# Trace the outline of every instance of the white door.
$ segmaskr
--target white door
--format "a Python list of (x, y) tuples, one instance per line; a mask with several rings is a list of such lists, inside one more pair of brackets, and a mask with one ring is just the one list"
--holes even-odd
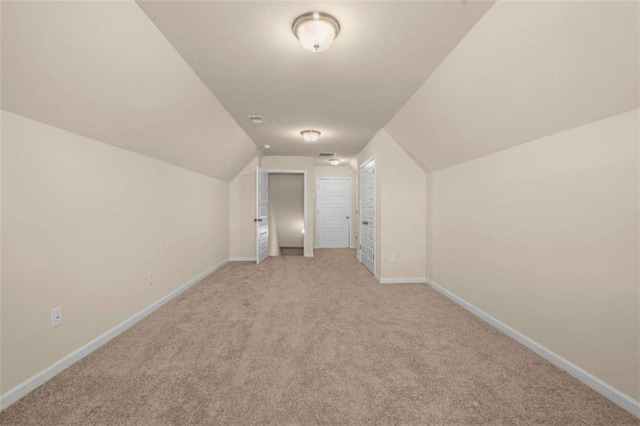
[(258, 265), (260, 263), (269, 256), (269, 226), (268, 213), (269, 209), (268, 200), (268, 172), (258, 167), (257, 166), (256, 178), (256, 190), (257, 200), (256, 205), (257, 209), (255, 223), (256, 221), (256, 245), (257, 253), (256, 257)]
[(374, 237), (375, 195), (374, 191), (375, 173), (375, 161), (373, 159), (361, 166), (359, 178), (360, 196), (360, 262), (364, 265), (374, 274)]
[(321, 248), (348, 248), (350, 244), (350, 212), (351, 208), (350, 204), (350, 189), (351, 183), (349, 178), (322, 178), (318, 180), (318, 192), (317, 196), (318, 208), (317, 214), (318, 232), (318, 246)]

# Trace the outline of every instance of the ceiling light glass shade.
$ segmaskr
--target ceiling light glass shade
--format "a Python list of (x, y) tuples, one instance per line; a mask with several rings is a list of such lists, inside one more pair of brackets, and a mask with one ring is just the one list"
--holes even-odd
[(331, 165), (335, 166), (339, 165), (341, 160), (336, 158), (334, 158), (329, 160), (328, 160)]
[(319, 138), (321, 134), (321, 132), (316, 130), (305, 130), (300, 132), (306, 142), (316, 142)]
[(337, 20), (332, 16), (322, 12), (309, 12), (298, 17), (294, 22), (292, 28), (294, 34), (300, 41), (303, 47), (308, 50), (314, 52), (321, 52), (329, 48), (333, 41), (338, 35), (340, 31), (340, 26)]

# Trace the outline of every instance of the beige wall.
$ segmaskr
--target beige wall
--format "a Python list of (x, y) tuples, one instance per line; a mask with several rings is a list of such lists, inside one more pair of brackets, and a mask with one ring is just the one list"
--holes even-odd
[(149, 18), (135, 0), (119, 1), (46, 1), (40, 2), (2, 1), (2, 39), (12, 41), (2, 45), (2, 108), (51, 125), (219, 179), (229, 182), (257, 152), (256, 145), (229, 113), (227, 104), (222, 104), (157, 26), (157, 22)]
[(301, 156), (264, 156), (262, 159), (262, 168), (266, 170), (295, 170), (306, 171), (307, 177), (307, 185), (306, 189), (307, 195), (307, 218), (305, 222), (305, 227), (304, 256), (313, 257), (313, 247), (314, 225), (313, 221), (314, 197), (314, 184), (315, 180), (314, 171), (313, 157)]
[[(356, 248), (356, 211), (357, 207), (356, 200), (356, 176), (352, 169), (347, 165), (330, 166), (316, 165), (314, 169), (316, 180), (320, 178), (343, 177), (347, 177), (351, 179), (351, 216), (350, 248)], [(317, 184), (315, 187), (314, 200), (316, 200), (314, 207), (314, 212), (318, 212), (317, 205), (317, 197), (315, 196), (317, 192)], [(318, 247), (318, 237), (317, 232), (314, 236), (314, 247)], [(317, 231), (317, 214), (314, 214), (314, 225)]]
[[(205, 176), (3, 111), (2, 116), (2, 245), (11, 249), (2, 252), (2, 393), (22, 382), (228, 257), (228, 184)], [(63, 306), (64, 324), (54, 329), (50, 328), (50, 310), (58, 306)], [(146, 284), (149, 270), (155, 274), (155, 285)]]
[(375, 179), (375, 255), (376, 273), (382, 278), (425, 278), (426, 244), (426, 177), (424, 172), (391, 137), (383, 128), (358, 155), (358, 166), (374, 156), (376, 162)]
[(273, 173), (269, 175), (269, 207), (275, 221), (275, 232), (270, 234), (270, 238), (276, 237), (280, 247), (303, 247), (304, 239), (304, 234), (301, 232), (304, 227), (304, 179), (302, 174), (283, 174)]
[(255, 259), (256, 255), (256, 228), (254, 220), (256, 216), (256, 168), (259, 164), (259, 158), (257, 155), (231, 182), (229, 188), (229, 203), (230, 213), (229, 230), (230, 238), (229, 254), (232, 259), (236, 258)]
[(387, 124), (385, 128), (406, 151), (427, 171), (437, 170), (487, 155), (558, 132), (638, 108), (639, 1), (506, 1), (496, 2), (458, 44)]
[(638, 215), (638, 109), (540, 139), (523, 145), (432, 173), (432, 279), (438, 284), (637, 400), (640, 399), (640, 363)]

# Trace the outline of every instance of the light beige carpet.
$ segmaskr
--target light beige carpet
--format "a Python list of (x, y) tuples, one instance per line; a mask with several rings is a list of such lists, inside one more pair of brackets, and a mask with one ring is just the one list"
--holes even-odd
[(565, 373), (424, 285), (379, 285), (357, 261), (353, 250), (317, 250), (315, 259), (283, 255), (260, 264), (240, 263), (229, 264), (97, 351), (83, 359), (0, 414), (1, 424), (81, 425), (246, 424), (465, 424), (568, 424), (638, 425), (638, 420)]

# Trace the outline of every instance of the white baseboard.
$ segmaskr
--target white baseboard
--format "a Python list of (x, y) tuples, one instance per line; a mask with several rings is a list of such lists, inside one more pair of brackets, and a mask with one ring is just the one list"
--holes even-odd
[(427, 280), (423, 277), (413, 277), (405, 278), (399, 277), (385, 278), (381, 277), (376, 273), (374, 273), (374, 277), (377, 282), (381, 284), (424, 284)]
[(377, 281), (381, 284), (425, 284), (425, 278), (423, 277), (397, 278), (384, 278), (376, 276)]
[(515, 340), (522, 344), (561, 369), (567, 372), (594, 390), (637, 417), (640, 417), (640, 402), (636, 400), (562, 357), (495, 318), (441, 286), (430, 280), (426, 279), (428, 285), (448, 298)]
[(231, 257), (230, 256), (229, 261), (235, 262), (244, 261), (250, 261), (254, 262), (256, 261), (256, 257)]
[(0, 410), (4, 409), (12, 404), (65, 369), (86, 356), (112, 339), (128, 329), (153, 312), (186, 290), (223, 266), (230, 260), (226, 259), (218, 264), (210, 268), (132, 316), (109, 330), (61, 359), (0, 396)]

